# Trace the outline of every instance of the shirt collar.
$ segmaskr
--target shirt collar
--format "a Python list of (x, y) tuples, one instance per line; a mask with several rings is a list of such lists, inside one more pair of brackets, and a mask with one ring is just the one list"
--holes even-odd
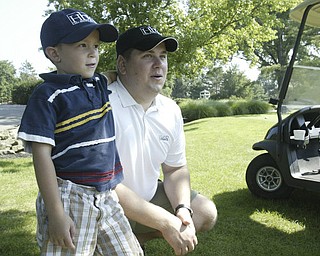
[(80, 76), (82, 75), (74, 74), (57, 74), (57, 71), (52, 71), (54, 72), (44, 73), (39, 75), (41, 78), (47, 82), (50, 82), (62, 84), (74, 84), (72, 85), (82, 84), (83, 81), (90, 82), (92, 82), (97, 80), (99, 79), (95, 74), (92, 78), (86, 79), (84, 79)]
[[(135, 100), (127, 90), (120, 80), (118, 75), (117, 79), (117, 83), (118, 83), (115, 87), (118, 93), (119, 98), (121, 103), (123, 107), (128, 107), (136, 105), (141, 107), (141, 105), (135, 101)], [(159, 104), (161, 104), (159, 100), (160, 94), (158, 94), (153, 101), (147, 112), (157, 110), (159, 106)]]
[(118, 93), (119, 98), (121, 103), (123, 107), (127, 107), (135, 105), (139, 105), (130, 94), (120, 80), (118, 76), (117, 78), (117, 83), (119, 84), (115, 87)]

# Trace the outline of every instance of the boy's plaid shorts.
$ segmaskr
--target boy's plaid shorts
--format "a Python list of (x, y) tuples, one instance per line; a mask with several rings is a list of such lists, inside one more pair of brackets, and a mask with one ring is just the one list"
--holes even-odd
[(41, 250), (41, 255), (51, 256), (62, 255), (125, 255), (131, 256), (136, 255), (143, 255), (142, 249), (132, 231), (128, 221), (124, 214), (123, 210), (118, 201), (118, 198), (114, 190), (102, 192), (98, 192), (95, 188), (80, 185), (64, 180), (58, 178), (58, 183), (62, 201), (65, 212), (71, 217), (76, 227), (76, 231), (74, 239), (74, 243), (76, 248), (75, 252), (55, 245), (49, 241), (48, 232), (48, 219), (44, 203), (40, 193), (39, 192), (36, 204), (37, 216), (37, 240)]

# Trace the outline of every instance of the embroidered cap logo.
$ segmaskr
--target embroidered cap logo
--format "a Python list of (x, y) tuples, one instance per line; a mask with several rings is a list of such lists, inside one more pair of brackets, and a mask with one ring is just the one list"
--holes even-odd
[(91, 17), (84, 13), (76, 12), (75, 12), (68, 14), (67, 17), (68, 18), (72, 25), (76, 25), (83, 22), (89, 22), (93, 23), (97, 24), (96, 23)]
[(149, 26), (145, 27), (141, 27), (140, 30), (141, 31), (143, 35), (157, 34), (161, 35), (157, 30)]

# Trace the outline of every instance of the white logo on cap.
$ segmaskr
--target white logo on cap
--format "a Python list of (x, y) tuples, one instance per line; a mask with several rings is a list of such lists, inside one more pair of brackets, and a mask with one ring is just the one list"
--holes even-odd
[(72, 12), (74, 13), (67, 14), (67, 18), (68, 18), (72, 25), (74, 25), (84, 22), (91, 22), (96, 23), (91, 17), (83, 13), (77, 12)]
[(157, 34), (161, 35), (157, 30), (149, 26), (145, 27), (140, 28), (141, 31), (143, 35)]

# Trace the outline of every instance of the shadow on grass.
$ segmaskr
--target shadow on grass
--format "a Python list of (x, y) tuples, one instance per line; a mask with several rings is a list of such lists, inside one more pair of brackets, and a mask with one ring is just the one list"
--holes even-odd
[(184, 130), (185, 132), (197, 130), (198, 129), (198, 125), (201, 123), (204, 123), (209, 122), (205, 119), (199, 119), (201, 120), (197, 120), (190, 122), (184, 124)]
[(0, 255), (11, 256), (19, 256), (17, 255), (32, 256), (39, 255), (39, 252), (35, 237), (35, 228), (36, 230), (35, 221), (35, 212), (31, 211), (26, 212), (22, 211), (14, 210), (7, 211), (0, 211)]
[[(215, 228), (208, 232), (198, 234), (199, 243), (195, 251), (187, 255), (220, 256), (260, 256), (279, 255), (310, 256), (318, 255), (320, 250), (319, 236), (320, 222), (320, 195), (304, 191), (295, 191), (291, 198), (285, 201), (275, 201), (259, 199), (251, 195), (247, 189), (241, 189), (239, 190), (215, 195), (213, 199), (217, 205), (219, 216), (217, 224)], [(165, 256), (174, 255), (166, 242), (162, 240), (148, 242), (146, 248), (147, 255), (158, 256), (167, 255)], [(254, 217), (258, 215), (259, 218)]]
[(30, 168), (32, 165), (32, 161), (28, 161), (19, 163), (16, 162), (18, 161), (10, 160), (0, 160), (0, 164), (1, 168), (0, 169), (0, 173), (16, 173), (24, 171), (26, 168)]

